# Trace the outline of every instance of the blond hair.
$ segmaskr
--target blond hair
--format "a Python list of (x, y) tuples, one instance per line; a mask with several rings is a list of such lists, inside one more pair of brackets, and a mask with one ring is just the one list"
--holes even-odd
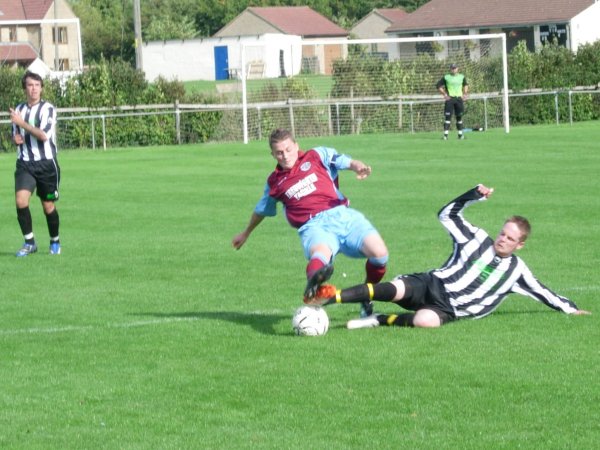
[(505, 223), (514, 223), (518, 227), (521, 232), (521, 236), (520, 241), (525, 242), (531, 232), (531, 226), (529, 222), (525, 217), (517, 215), (513, 215), (506, 220)]

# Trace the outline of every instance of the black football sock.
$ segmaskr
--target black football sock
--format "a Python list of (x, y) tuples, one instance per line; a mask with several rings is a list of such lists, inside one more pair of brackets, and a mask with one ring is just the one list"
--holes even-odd
[(59, 215), (56, 209), (56, 207), (51, 213), (46, 215), (46, 219), (49, 233), (52, 241), (58, 241), (59, 231)]
[(389, 326), (414, 327), (413, 318), (414, 320), (414, 313), (406, 313), (398, 315), (394, 314), (389, 315), (381, 314), (377, 315), (377, 319), (380, 325)]
[(397, 292), (395, 285), (389, 282), (383, 282), (385, 283), (371, 284), (364, 284), (355, 286), (350, 288), (344, 289), (339, 293), (335, 301), (339, 303), (360, 303), (371, 300), (376, 301), (383, 301), (388, 302), (393, 300)]
[[(17, 208), (17, 217), (23, 236), (32, 236), (33, 234), (32, 218), (31, 213), (29, 207), (25, 207), (23, 208)], [(29, 238), (26, 238), (27, 243), (33, 243), (34, 241), (33, 237)]]

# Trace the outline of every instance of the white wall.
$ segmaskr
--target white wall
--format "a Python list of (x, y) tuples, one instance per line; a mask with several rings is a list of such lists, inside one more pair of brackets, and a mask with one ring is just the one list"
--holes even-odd
[(215, 80), (214, 48), (218, 46), (227, 46), (228, 52), (229, 68), (234, 68), (241, 71), (241, 54), (242, 46), (246, 45), (246, 63), (253, 61), (261, 61), (265, 63), (264, 71), (265, 77), (276, 77), (280, 76), (279, 51), (284, 50), (284, 65), (286, 69), (286, 74), (290, 75), (295, 67), (300, 68), (299, 51), (292, 50), (301, 43), (301, 36), (277, 34), (264, 34), (264, 35), (248, 37), (247, 36), (164, 41), (156, 41), (143, 44), (142, 49), (143, 68), (146, 80), (153, 82), (159, 75), (169, 80), (176, 79), (180, 81), (207, 80)]
[[(286, 76), (295, 75), (300, 74), (302, 53), (301, 45), (303, 41), (301, 37), (294, 35), (266, 34), (261, 37), (265, 38), (257, 42), (245, 41), (245, 59), (246, 65), (252, 61), (263, 61), (265, 64), (264, 76), (267, 78), (275, 78), (281, 76), (280, 59), (280, 51), (283, 51), (284, 59), (284, 68)], [(241, 53), (237, 58), (235, 67), (241, 67)], [(230, 65), (232, 60), (230, 57)]]
[(571, 46), (573, 51), (577, 51), (579, 46), (586, 43), (592, 43), (600, 39), (600, 2), (596, 2), (572, 19), (570, 24), (571, 28), (571, 37), (572, 41)]

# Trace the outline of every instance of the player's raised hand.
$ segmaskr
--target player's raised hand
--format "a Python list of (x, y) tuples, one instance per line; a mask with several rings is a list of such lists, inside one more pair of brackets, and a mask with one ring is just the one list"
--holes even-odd
[(353, 160), (350, 165), (350, 169), (354, 171), (357, 175), (357, 179), (363, 179), (367, 177), (371, 174), (372, 170), (370, 166), (368, 166), (361, 161), (357, 160)]
[(477, 190), (478, 188), (478, 191), (483, 197), (488, 198), (491, 196), (494, 191), (494, 188), (490, 188), (482, 184), (479, 184)]
[(23, 126), (24, 122), (23, 118), (22, 117), (19, 112), (11, 108), (9, 108), (9, 110), (11, 122), (18, 126)]

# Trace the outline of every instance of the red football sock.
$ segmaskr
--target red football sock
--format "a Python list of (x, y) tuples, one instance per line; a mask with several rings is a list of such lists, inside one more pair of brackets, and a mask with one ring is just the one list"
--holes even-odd
[(381, 266), (372, 264), (368, 259), (365, 266), (366, 272), (366, 282), (369, 283), (375, 284), (382, 280), (386, 272), (386, 265)]
[(318, 258), (313, 258), (309, 260), (309, 261), (306, 268), (306, 273), (307, 279), (311, 279), (310, 278), (314, 273), (326, 265)]

